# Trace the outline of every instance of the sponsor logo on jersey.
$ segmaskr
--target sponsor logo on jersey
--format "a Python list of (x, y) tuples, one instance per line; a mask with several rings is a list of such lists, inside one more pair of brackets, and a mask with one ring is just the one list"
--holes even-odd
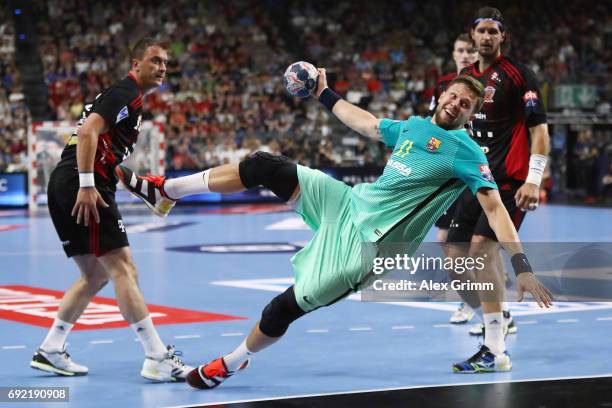
[(485, 89), (484, 99), (484, 103), (493, 103), (493, 101), (494, 95), (496, 91), (495, 87), (491, 86), (487, 86)]
[(529, 90), (524, 94), (523, 99), (525, 103), (526, 107), (535, 107), (539, 99), (537, 94), (534, 90)]
[(389, 159), (387, 165), (394, 169), (398, 171), (405, 176), (409, 176), (411, 174), (412, 170), (412, 169), (404, 164), (399, 162), (392, 159)]
[(492, 80), (499, 84), (500, 82), (501, 84), (501, 79), (498, 73), (494, 71), (490, 78)]
[(431, 152), (435, 152), (435, 151), (439, 150), (440, 146), (441, 146), (442, 142), (434, 137), (431, 137), (426, 146), (426, 149)]
[[(0, 286), (0, 319), (49, 328), (56, 316), (64, 292), (28, 286), (11, 285), (9, 286)], [(115, 300), (108, 298), (95, 296), (77, 321), (72, 330), (87, 330), (125, 327), (130, 326), (124, 319)], [(243, 317), (148, 304), (148, 309), (155, 325), (164, 324), (190, 323), (235, 320), (243, 320)]]
[(491, 172), (489, 168), (488, 164), (481, 164), (479, 168), (481, 174), (484, 179), (492, 183), (496, 182), (495, 181)]
[(483, 113), (479, 112), (474, 115), (475, 119), (481, 120), (485, 120), (487, 119), (487, 115)]
[(119, 112), (116, 119), (116, 123), (118, 123), (122, 120), (128, 117), (129, 115), (128, 109), (127, 105), (123, 107)]

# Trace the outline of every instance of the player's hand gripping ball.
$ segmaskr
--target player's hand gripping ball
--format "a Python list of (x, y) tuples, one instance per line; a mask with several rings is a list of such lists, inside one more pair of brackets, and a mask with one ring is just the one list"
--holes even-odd
[(283, 78), (283, 84), (290, 95), (305, 98), (309, 96), (316, 90), (318, 75), (318, 71), (312, 64), (302, 61), (291, 64), (285, 71)]

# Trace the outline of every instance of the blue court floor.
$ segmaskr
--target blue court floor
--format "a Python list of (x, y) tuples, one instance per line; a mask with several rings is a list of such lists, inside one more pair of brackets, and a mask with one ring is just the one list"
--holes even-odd
[[(447, 325), (454, 304), (380, 304), (348, 299), (297, 320), (282, 341), (257, 355), (249, 368), (213, 391), (196, 391), (183, 384), (150, 384), (139, 375), (144, 356), (131, 328), (104, 328), (117, 312), (111, 305), (90, 313), (108, 317), (85, 322), (86, 330), (75, 330), (70, 334), (68, 350), (76, 361), (89, 366), (90, 375), (77, 378), (60, 378), (30, 369), (29, 360), (48, 330), (35, 324), (51, 324), (55, 291), (64, 291), (77, 276), (77, 268), (64, 254), (48, 216), (29, 217), (20, 211), (0, 212), (0, 318), (0, 386), (69, 386), (71, 407), (166, 407), (301, 395), (478, 382), (501, 382), (534, 379), (612, 375), (611, 359), (612, 305), (592, 302), (561, 305), (547, 312), (526, 304), (512, 306), (519, 331), (506, 339), (514, 367), (509, 374), (453, 375), (450, 363), (467, 358), (477, 350), (479, 339), (468, 335), (469, 325)], [(123, 213), (146, 302), (160, 307), (159, 316), (165, 315), (170, 324), (157, 325), (163, 339), (183, 352), (185, 361), (197, 366), (233, 349), (249, 331), (267, 302), (291, 283), (290, 256), (312, 233), (291, 213), (278, 206), (248, 207), (243, 214), (241, 208), (218, 211), (209, 207), (179, 209), (165, 220), (128, 210)], [(527, 241), (612, 242), (612, 210), (547, 205), (527, 217), (520, 236)], [(172, 323), (190, 314), (186, 311), (214, 313), (243, 319)], [(108, 299), (115, 296), (109, 285), (99, 295)], [(61, 403), (49, 403), (53, 407), (69, 406)], [(434, 240), (433, 230), (427, 239)]]

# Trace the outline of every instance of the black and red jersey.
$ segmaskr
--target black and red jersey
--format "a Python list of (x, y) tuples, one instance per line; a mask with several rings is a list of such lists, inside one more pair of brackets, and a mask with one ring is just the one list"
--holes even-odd
[(77, 143), (77, 133), (80, 127), (91, 113), (95, 112), (105, 119), (108, 130), (99, 135), (94, 164), (94, 169), (97, 188), (106, 187), (114, 191), (117, 180), (113, 169), (130, 156), (134, 149), (138, 136), (142, 118), (143, 95), (137, 86), (136, 81), (131, 75), (117, 82), (97, 95), (93, 102), (86, 104), (75, 131), (70, 138), (62, 154), (59, 166), (73, 166), (76, 171), (77, 163), (76, 153)]
[(502, 184), (514, 181), (524, 182), (528, 174), (530, 149), (529, 136), (529, 128), (545, 123), (547, 119), (538, 83), (533, 71), (507, 57), (502, 55), (484, 72), (478, 72), (478, 61), (462, 70), (461, 75), (469, 75), (480, 81), (485, 87), (484, 105), (472, 123), (473, 137), (486, 153), (491, 171), (498, 184)]
[(457, 73), (450, 73), (438, 78), (430, 106), (430, 110), (434, 112), (438, 100), (443, 91), (445, 91), (451, 81), (457, 77)]

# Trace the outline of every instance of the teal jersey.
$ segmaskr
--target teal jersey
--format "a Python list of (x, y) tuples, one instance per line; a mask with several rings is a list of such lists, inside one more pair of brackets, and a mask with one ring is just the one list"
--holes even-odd
[(486, 157), (475, 141), (471, 139), (464, 129), (447, 131), (431, 122), (431, 118), (412, 117), (404, 121), (381, 119), (380, 130), (386, 145), (394, 148), (381, 176), (376, 182), (360, 184), (352, 188), (350, 204), (351, 217), (365, 239), (371, 242), (421, 242), (437, 218), (448, 208), (467, 186), (475, 194), (481, 188), (498, 188), (491, 174)]

